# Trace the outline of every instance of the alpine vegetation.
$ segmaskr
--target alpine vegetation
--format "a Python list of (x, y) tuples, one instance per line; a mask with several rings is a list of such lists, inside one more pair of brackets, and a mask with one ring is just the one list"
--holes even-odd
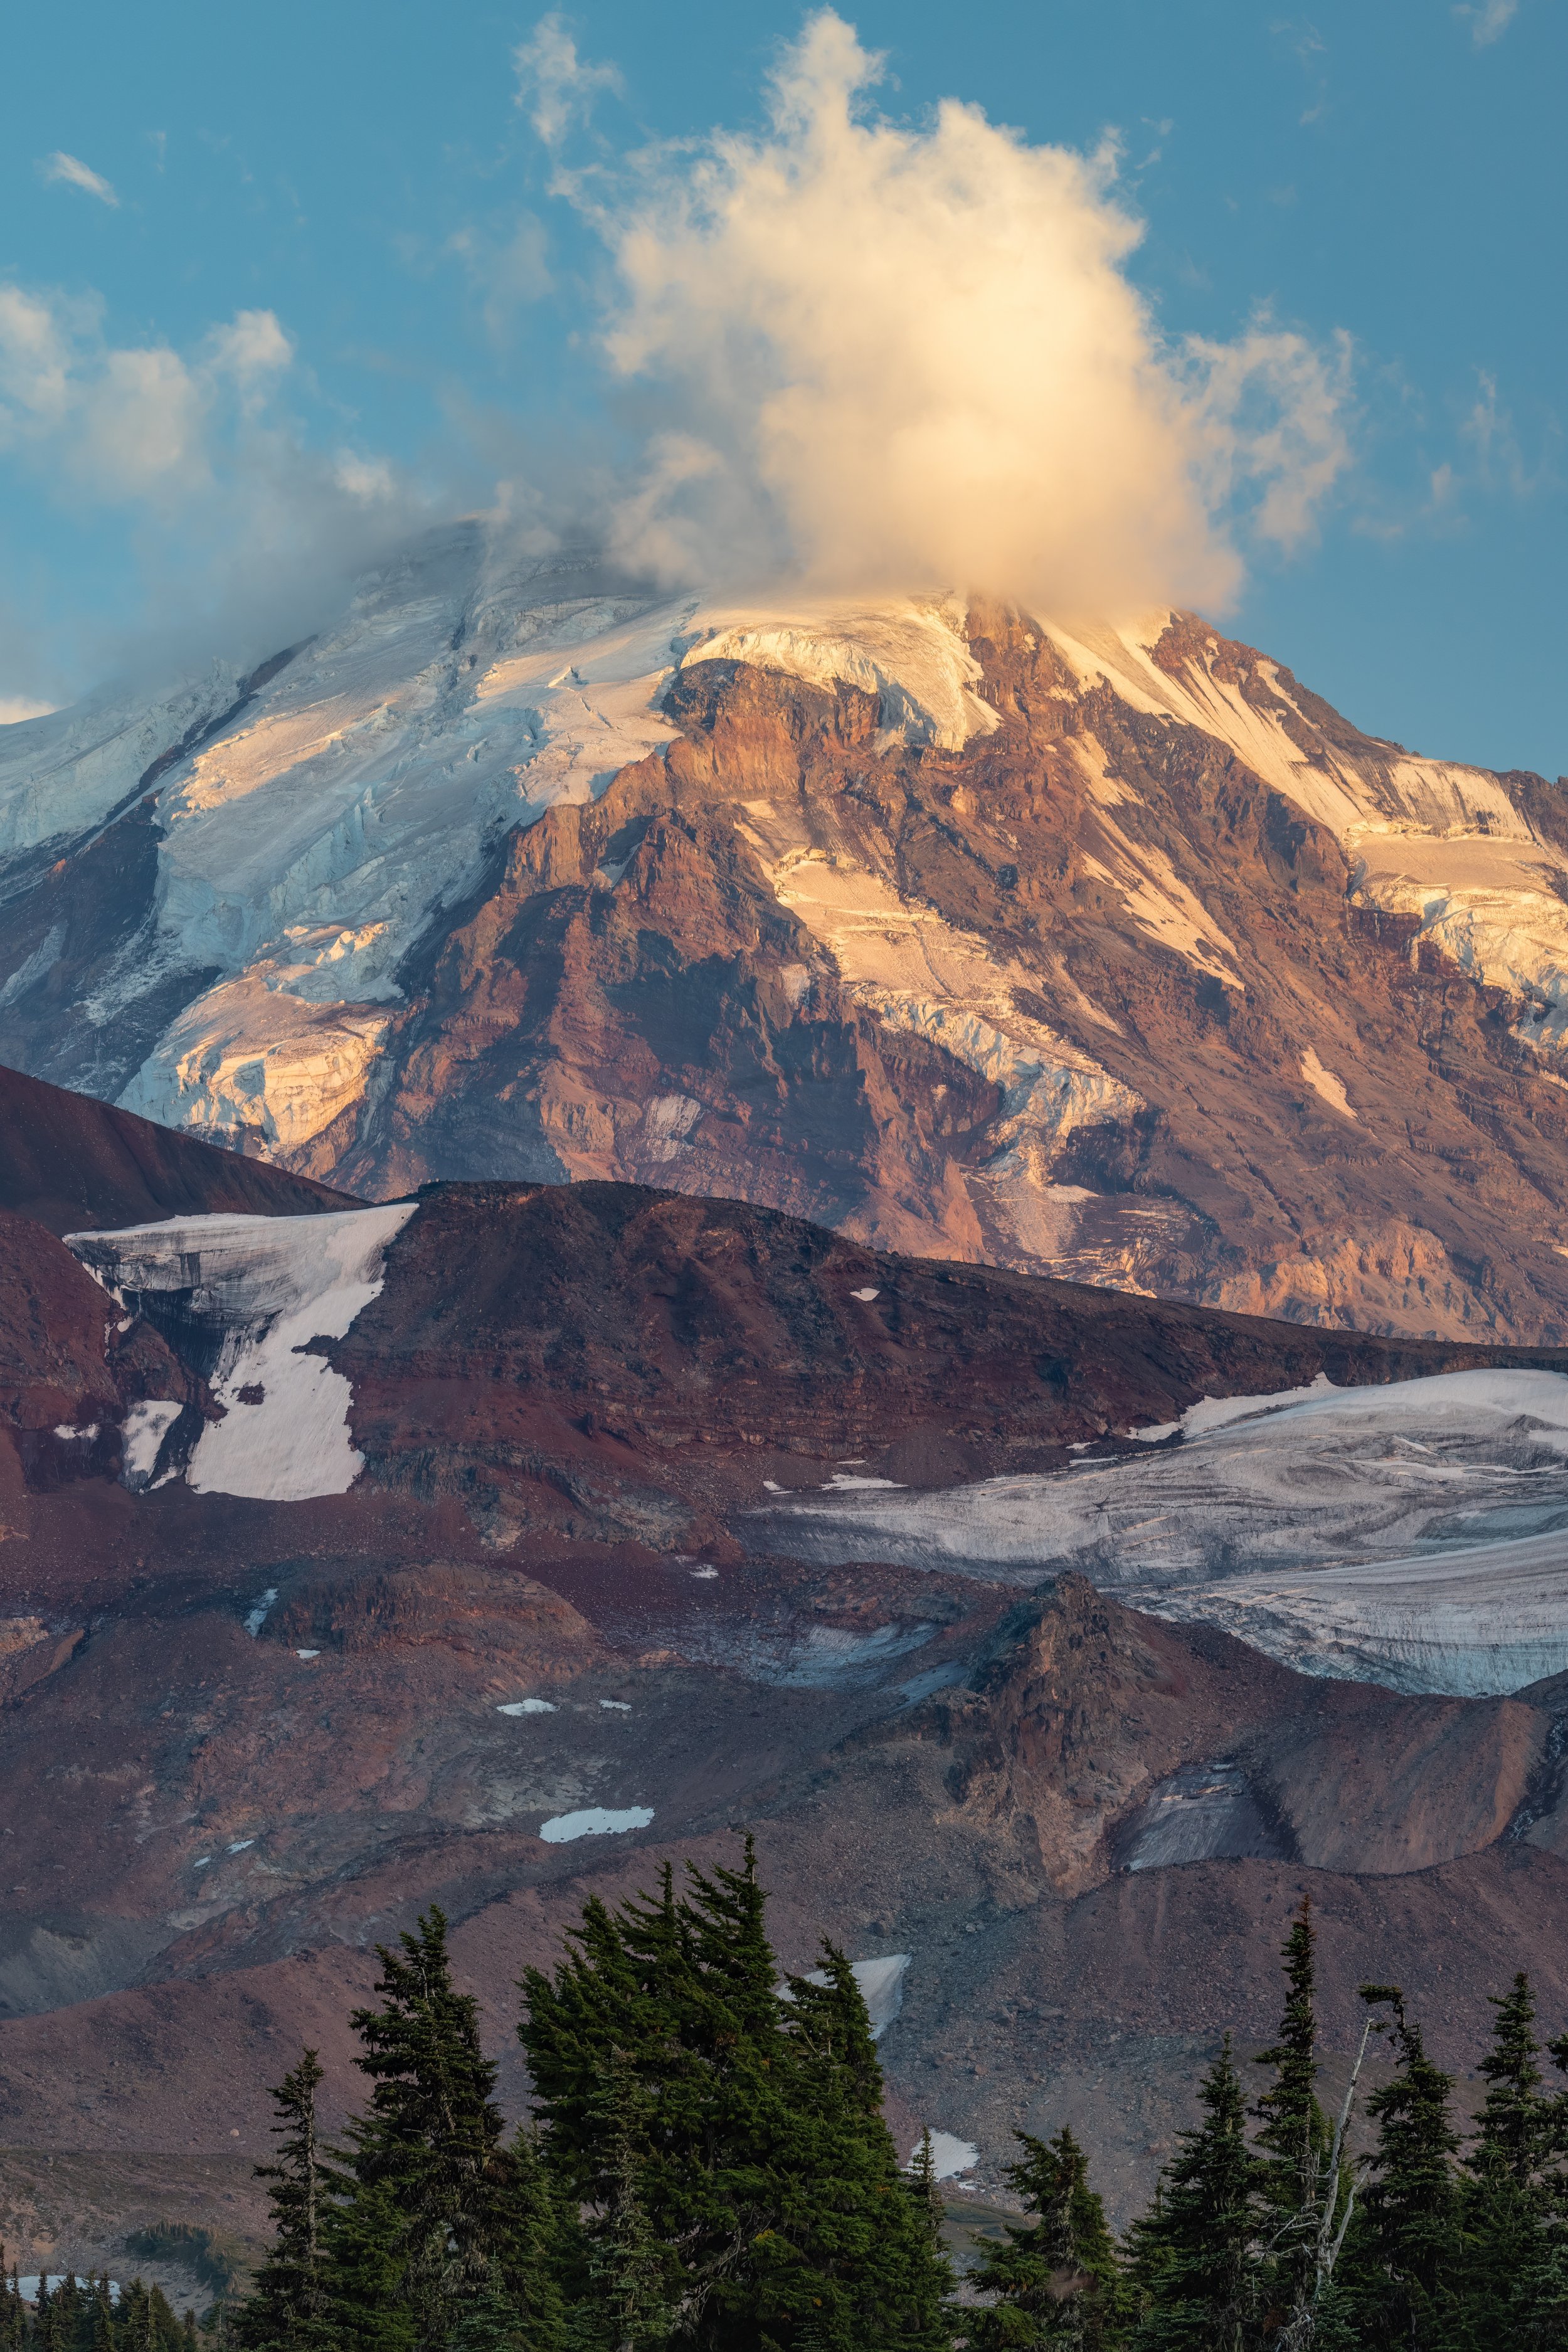
[[(257, 2171), (268, 2187), (274, 2243), (240, 2301), (220, 2295), (199, 2327), (138, 2279), (115, 2300), (109, 2280), (3, 2281), (0, 2352), (1469, 2352), (1485, 2343), (1542, 2348), (1568, 2342), (1568, 2091), (1546, 2089), (1528, 1978), (1496, 1998), (1482, 2102), (1468, 2139), (1452, 2115), (1453, 2079), (1433, 2063), (1397, 1986), (1364, 1984), (1365, 2026), (1336, 2113), (1320, 2105), (1313, 1917), (1304, 1900), (1283, 1945), (1285, 2001), (1276, 2042), (1253, 2058), (1264, 2087), (1250, 2095), (1228, 2037), (1197, 2090), (1199, 2116), (1163, 2170), (1150, 2206), (1118, 2242), (1070, 2127), (1047, 2141), (1022, 2132), (1006, 2179), (1019, 2210), (960, 2284), (943, 2242), (948, 2222), (930, 2129), (902, 2167), (882, 2113), (883, 2084), (865, 2003), (850, 1963), (829, 1940), (811, 1975), (780, 1977), (750, 1839), (740, 1869), (664, 1871), (658, 1890), (616, 1911), (592, 1898), (552, 1971), (527, 1970), (520, 2032), (534, 2086), (531, 2121), (509, 2134), (495, 2096), (497, 2068), (479, 2045), (476, 2001), (453, 1985), (444, 1916), (434, 1907), (380, 1956), (379, 2004), (353, 2015), (370, 2097), (336, 2147), (324, 2144), (316, 2117), (322, 2067), (308, 2049), (275, 2090), (277, 2154)], [(1385, 2056), (1364, 2099), (1362, 2075), (1374, 2042)], [(1568, 2075), (1568, 2032), (1546, 2054)]]

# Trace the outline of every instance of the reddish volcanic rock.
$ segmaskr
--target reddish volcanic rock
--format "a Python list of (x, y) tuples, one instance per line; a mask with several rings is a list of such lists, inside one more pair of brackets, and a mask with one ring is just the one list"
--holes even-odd
[(816, 1483), (822, 1465), (858, 1455), (900, 1481), (925, 1485), (1063, 1463), (1068, 1445), (1173, 1419), (1200, 1396), (1273, 1391), (1327, 1378), (1352, 1386), (1488, 1363), (1568, 1365), (1559, 1353), (1384, 1339), (1258, 1320), (992, 1269), (886, 1256), (821, 1228), (745, 1204), (591, 1182), (564, 1186), (446, 1185), (429, 1192), (388, 1251), (384, 1288), (328, 1355), (353, 1384), (353, 1433), (374, 1482), (416, 1495), (458, 1495), (496, 1541), (531, 1531), (670, 1546), (724, 1543), (721, 1515), (738, 1502), (763, 1500), (763, 1481)]
[(180, 1135), (144, 1119), (10, 1069), (0, 1068), (0, 1208), (32, 1218), (56, 1234), (205, 1213), (285, 1215), (354, 1205), (350, 1197), (282, 1170)]

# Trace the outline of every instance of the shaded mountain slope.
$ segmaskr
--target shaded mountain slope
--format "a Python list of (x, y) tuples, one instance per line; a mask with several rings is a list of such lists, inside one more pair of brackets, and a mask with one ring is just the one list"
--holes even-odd
[(290, 1216), (352, 1205), (350, 1198), (308, 1179), (206, 1143), (12, 1069), (0, 1068), (0, 1209), (28, 1217), (55, 1234), (143, 1223), (171, 1216), (216, 1213)]

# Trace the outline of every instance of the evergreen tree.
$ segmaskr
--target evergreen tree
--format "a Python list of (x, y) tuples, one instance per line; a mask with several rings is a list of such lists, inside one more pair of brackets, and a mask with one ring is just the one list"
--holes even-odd
[(1377, 2147), (1371, 2161), (1371, 2179), (1348, 2253), (1350, 2305), (1365, 2344), (1409, 2347), (1411, 2352), (1452, 2352), (1466, 2341), (1462, 2285), (1465, 2264), (1462, 2218), (1454, 2166), (1458, 2142), (1448, 2115), (1453, 2081), (1427, 2057), (1419, 2027), (1408, 2019), (1397, 1987), (1363, 1987), (1363, 1998), (1391, 2004), (1398, 2063), (1394, 2078), (1369, 2096), (1366, 2114), (1378, 2126)]
[(1308, 1895), (1292, 1921), (1282, 1953), (1288, 1991), (1277, 2041), (1254, 2062), (1273, 2068), (1273, 2081), (1252, 2109), (1265, 2161), (1260, 2185), (1271, 2215), (1264, 2299), (1286, 2326), (1294, 2314), (1309, 2312), (1316, 2299), (1323, 2180), (1330, 2141), (1329, 2124), (1316, 2095), (1315, 1937)]
[[(452, 1986), (444, 1915), (433, 1907), (394, 1949), (379, 1947), (381, 2006), (354, 2012), (352, 2021), (363, 2046), (357, 2063), (374, 2084), (368, 2114), (350, 2126), (351, 2168), (339, 2182), (342, 2201), (331, 2230), (334, 2322), (364, 2352), (399, 2352), (405, 2345), (438, 2352), (470, 2305), (515, 2295), (526, 2286), (530, 2265), (512, 2241), (518, 2221), (516, 2155), (502, 2145), (503, 2121), (493, 2096), (496, 2070), (479, 2047), (476, 2002)], [(547, 2344), (551, 2313), (518, 2308), (518, 2320)]]
[[(568, 2274), (568, 2300), (603, 2296), (605, 2216), (622, 2213), (616, 2261), (634, 2263), (644, 2308), (668, 2311), (678, 2336), (707, 2352), (854, 2352), (944, 2346), (947, 2266), (905, 2184), (880, 2112), (881, 2077), (859, 1990), (843, 1956), (828, 1948), (819, 1986), (797, 1979), (783, 1998), (750, 1840), (741, 1870), (689, 1871), (684, 1895), (666, 1871), (658, 1895), (615, 1913), (590, 1902), (554, 1976), (529, 1972), (521, 2030), (539, 2101), (544, 2160), (563, 2203), (589, 2210), (588, 2246)], [(631, 2224), (646, 2225), (663, 2267), (656, 2294), (650, 2256)], [(605, 2093), (618, 2066), (627, 2085), (612, 2116)], [(621, 2183), (636, 2180), (635, 2210)]]
[(1542, 2095), (1533, 2000), (1527, 1976), (1519, 1973), (1507, 1995), (1489, 1998), (1495, 2011), (1492, 2043), (1479, 2069), (1488, 2084), (1468, 2161), (1463, 2209), (1467, 2252), (1466, 2291), (1473, 2328), (1479, 2336), (1506, 2310), (1522, 2342), (1568, 2342), (1568, 2280), (1555, 2181), (1547, 2177), (1553, 2137), (1552, 2103)]
[(267, 2181), (274, 2244), (258, 2273), (251, 2294), (234, 2315), (234, 2333), (244, 2352), (307, 2352), (331, 2345), (325, 2244), (329, 2185), (317, 2135), (316, 2094), (324, 2074), (315, 2050), (305, 2049), (300, 2062), (270, 2094), (276, 2109), (277, 2160), (255, 2168), (257, 2179)]
[(931, 2130), (928, 2126), (922, 2129), (921, 2137), (911, 2158), (908, 2172), (910, 2193), (922, 2218), (931, 2243), (940, 2245), (946, 2214), (938, 2175)]
[(1028, 2134), (1015, 2134), (1025, 2153), (1005, 2176), (1036, 2220), (1027, 2229), (1007, 2224), (1004, 2247), (988, 2249), (970, 2284), (997, 2300), (968, 2323), (970, 2341), (981, 2352), (1031, 2352), (1035, 2347), (1073, 2347), (1073, 2352), (1111, 2352), (1125, 2342), (1121, 2271), (1100, 2198), (1089, 2185), (1087, 2158), (1066, 2126), (1049, 2145)]
[(1179, 2151), (1163, 2171), (1156, 2207), (1134, 2230), (1132, 2272), (1138, 2315), (1130, 2340), (1134, 2352), (1244, 2352), (1254, 2343), (1263, 2283), (1258, 2235), (1266, 2214), (1262, 2200), (1263, 2165), (1247, 2146), (1244, 2097), (1228, 2039), (1199, 2091), (1204, 2117), (1198, 2127), (1182, 2135)]
[(673, 2316), (665, 2300), (667, 2266), (647, 2216), (641, 2178), (647, 2141), (639, 2093), (626, 2052), (616, 2051), (598, 2105), (595, 2128), (603, 2151), (602, 2205), (587, 2226), (586, 2287), (574, 2336), (588, 2352), (657, 2352), (668, 2339)]
[(781, 2220), (799, 2252), (810, 2306), (799, 2305), (804, 2337), (855, 2351), (909, 2347), (909, 2352), (939, 2352), (952, 2341), (946, 2306), (953, 2284), (951, 2267), (925, 2213), (911, 2200), (881, 2111), (882, 2078), (863, 1998), (845, 1954), (825, 1942), (818, 1982), (794, 1979), (784, 2031), (794, 2062), (789, 2104), (793, 2116), (779, 2184)]

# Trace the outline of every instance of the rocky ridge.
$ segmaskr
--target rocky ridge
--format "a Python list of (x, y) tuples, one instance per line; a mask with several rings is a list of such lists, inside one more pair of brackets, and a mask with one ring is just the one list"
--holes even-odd
[(210, 715), (129, 705), (9, 730), (0, 777), (0, 1040), (16, 1061), (375, 1198), (437, 1178), (609, 1178), (747, 1199), (809, 1216), (877, 1246), (1037, 1270), (1302, 1321), (1402, 1332), (1553, 1340), (1568, 1330), (1561, 1038), (1568, 835), (1557, 786), (1416, 757), (1353, 729), (1278, 664), (1187, 614), (1163, 613), (1113, 630), (942, 601), (738, 613), (648, 594), (580, 561), (520, 564), (473, 525), (432, 540), (367, 584), (340, 626), (245, 681), (214, 680)]

